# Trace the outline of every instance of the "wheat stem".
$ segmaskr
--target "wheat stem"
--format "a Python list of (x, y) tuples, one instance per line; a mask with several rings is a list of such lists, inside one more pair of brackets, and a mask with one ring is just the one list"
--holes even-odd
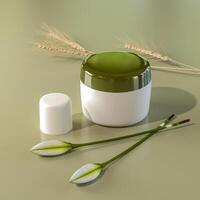
[(200, 75), (200, 72), (190, 71), (185, 70), (181, 69), (171, 69), (167, 67), (162, 67), (152, 66), (150, 67), (154, 70), (163, 71), (172, 72), (185, 74), (196, 75)]
[(153, 66), (154, 68), (161, 69), (177, 70), (186, 71), (192, 72), (197, 73), (195, 72), (200, 73), (200, 69), (190, 69), (186, 68), (172, 67), (164, 67), (166, 66), (161, 67), (157, 66)]

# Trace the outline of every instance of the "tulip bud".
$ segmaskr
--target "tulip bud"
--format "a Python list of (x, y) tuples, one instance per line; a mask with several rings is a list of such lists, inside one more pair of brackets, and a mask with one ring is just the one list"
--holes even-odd
[(63, 154), (72, 150), (72, 144), (67, 142), (56, 140), (46, 140), (48, 141), (44, 141), (36, 145), (31, 148), (31, 152), (32, 152), (41, 156), (55, 156)]
[(71, 177), (69, 181), (72, 183), (81, 184), (87, 183), (92, 181), (96, 179), (101, 173), (103, 169), (101, 165), (99, 164), (98, 164), (91, 163), (87, 164), (83, 166), (76, 171), (74, 173)]

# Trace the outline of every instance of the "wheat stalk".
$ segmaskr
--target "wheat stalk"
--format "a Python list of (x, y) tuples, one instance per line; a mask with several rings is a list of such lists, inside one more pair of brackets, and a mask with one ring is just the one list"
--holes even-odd
[[(78, 43), (67, 35), (66, 33), (59, 31), (55, 28), (51, 28), (47, 25), (43, 25), (42, 32), (42, 34), (45, 39), (45, 40), (38, 42), (34, 43), (37, 48), (49, 51), (50, 53), (63, 57), (69, 57), (83, 59), (89, 55), (93, 54), (93, 52), (88, 50), (83, 47)], [(141, 55), (141, 56), (148, 57), (152, 59), (161, 61), (170, 64), (176, 65), (178, 67), (164, 67), (152, 66), (152, 69), (156, 70), (160, 70), (164, 71), (188, 74), (192, 74), (199, 75), (200, 73), (200, 69), (197, 68), (190, 65), (185, 64), (175, 60), (167, 56), (155, 51), (143, 48), (138, 47), (131, 43), (125, 41), (124, 46), (125, 48), (135, 52)]]
[(152, 59), (157, 60), (170, 64), (175, 65), (180, 67), (184, 67), (188, 69), (191, 69), (199, 71), (199, 69), (193, 66), (189, 65), (186, 64), (173, 59), (168, 56), (164, 55), (161, 54), (161, 53), (153, 51), (153, 50), (142, 48), (139, 47), (134, 45), (134, 44), (127, 42), (125, 42), (124, 45), (125, 48), (136, 52), (140, 54), (151, 58)]
[(43, 25), (43, 29), (42, 33), (43, 37), (44, 35), (45, 41), (37, 42), (35, 44), (37, 48), (46, 50), (54, 54), (59, 55), (63, 57), (67, 57), (80, 58), (82, 59), (90, 54), (94, 53), (90, 51), (81, 46), (81, 45), (71, 38), (65, 33), (61, 32), (54, 28), (50, 28), (49, 26), (45, 25)]

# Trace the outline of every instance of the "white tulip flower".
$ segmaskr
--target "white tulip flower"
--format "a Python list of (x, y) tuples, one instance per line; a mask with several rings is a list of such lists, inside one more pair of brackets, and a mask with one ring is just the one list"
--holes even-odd
[(36, 145), (31, 148), (31, 152), (32, 152), (41, 156), (55, 156), (63, 154), (72, 150), (72, 144), (70, 143), (65, 142), (57, 140), (46, 140), (48, 141), (44, 141)]
[(76, 171), (74, 173), (71, 177), (69, 181), (72, 183), (81, 184), (87, 183), (92, 181), (96, 179), (101, 173), (103, 169), (101, 165), (102, 164), (98, 164), (90, 163), (88, 164), (87, 164), (83, 166)]

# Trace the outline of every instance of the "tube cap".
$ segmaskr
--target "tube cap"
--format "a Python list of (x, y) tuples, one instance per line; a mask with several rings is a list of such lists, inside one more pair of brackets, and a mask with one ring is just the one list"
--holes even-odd
[(40, 124), (40, 130), (44, 133), (51, 135), (58, 135), (63, 134), (69, 132), (72, 128), (72, 112), (71, 99), (67, 95), (60, 93), (49, 93), (51, 94), (47, 94), (42, 97), (41, 98), (39, 104)]

